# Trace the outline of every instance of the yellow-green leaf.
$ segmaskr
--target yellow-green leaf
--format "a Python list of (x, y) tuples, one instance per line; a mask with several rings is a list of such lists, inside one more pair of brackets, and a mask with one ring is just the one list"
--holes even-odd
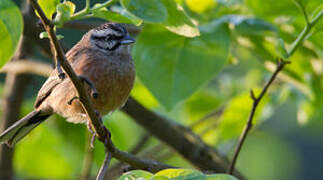
[(65, 21), (69, 20), (70, 17), (74, 14), (75, 10), (75, 4), (73, 2), (69, 1), (64, 1), (66, 2), (61, 3), (58, 5), (57, 6), (57, 15), (55, 19), (56, 22), (60, 25), (62, 25)]
[(151, 22), (155, 22), (155, 23), (164, 21), (167, 17), (167, 11), (165, 6), (159, 1), (161, 0), (152, 0), (146, 1), (148, 0), (121, 0), (121, 3), (124, 8), (131, 13), (136, 16), (146, 21)]
[(23, 30), (23, 20), (20, 12), (17, 6), (10, 0), (1, 0), (0, 3), (0, 68), (12, 57), (16, 49)]
[(169, 109), (179, 102), (189, 97), (204, 84), (218, 73), (226, 62), (229, 53), (230, 35), (228, 25), (215, 22), (200, 28), (201, 36), (193, 38), (188, 38), (172, 33), (161, 27), (150, 25), (146, 25), (140, 34), (133, 50), (134, 59), (136, 64), (138, 75), (145, 85), (162, 105)]
[(52, 19), (52, 16), (55, 11), (56, 11), (56, 7), (60, 2), (60, 0), (38, 0), (38, 3), (42, 9), (45, 14), (47, 18)]
[(198, 36), (200, 35), (199, 31), (197, 27), (187, 15), (184, 10), (182, 6), (178, 4), (173, 0), (162, 0), (162, 2), (166, 8), (168, 13), (168, 17), (167, 17), (166, 21), (162, 22), (163, 25), (170, 31), (183, 36), (189, 37), (193, 37)]

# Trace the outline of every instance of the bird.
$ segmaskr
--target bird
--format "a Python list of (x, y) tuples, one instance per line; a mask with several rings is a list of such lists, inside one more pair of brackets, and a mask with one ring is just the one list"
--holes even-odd
[[(131, 46), (135, 41), (129, 34), (123, 24), (109, 22), (92, 29), (83, 35), (82, 39), (69, 50), (66, 54), (67, 60), (75, 72), (80, 77), (86, 77), (95, 87), (98, 93), (98, 97), (90, 96), (90, 99), (96, 111), (101, 115), (106, 115), (120, 108), (126, 103), (135, 80), (135, 66), (130, 52)], [(0, 144), (6, 143), (7, 145), (12, 147), (36, 127), (48, 118), (55, 113), (65, 118), (68, 122), (77, 123), (89, 123), (88, 118), (79, 100), (70, 101), (77, 96), (77, 92), (69, 78), (60, 78), (57, 69), (54, 69), (39, 91), (34, 104), (34, 110), (8, 128), (0, 134)], [(86, 91), (91, 95), (91, 86), (85, 85)]]

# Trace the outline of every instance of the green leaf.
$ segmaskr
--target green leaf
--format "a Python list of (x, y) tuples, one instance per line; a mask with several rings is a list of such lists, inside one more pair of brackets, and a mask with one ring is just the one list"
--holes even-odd
[(244, 0), (245, 4), (249, 7), (251, 11), (253, 11), (256, 15), (264, 17), (271, 17), (279, 15), (285, 15), (289, 16), (296, 15), (300, 14), (298, 8), (297, 8), (292, 0), (285, 0), (281, 1), (273, 0), (266, 0), (262, 1), (256, 0)]
[(192, 20), (188, 17), (183, 8), (183, 7), (178, 4), (173, 0), (162, 0), (162, 1), (166, 8), (168, 13), (168, 16), (166, 20), (162, 24), (170, 31), (180, 35), (188, 37), (192, 37), (199, 36), (200, 34), (198, 28), (193, 24)]
[(276, 32), (276, 27), (271, 24), (261, 19), (255, 18), (249, 18), (244, 16), (236, 15), (228, 15), (221, 18), (224, 21), (226, 21), (233, 25), (234, 25), (235, 32), (236, 30), (239, 34), (246, 35), (257, 35), (265, 33), (263, 32), (268, 32), (273, 31), (271, 32)]
[(56, 39), (60, 40), (64, 38), (64, 36), (59, 34), (55, 36), (58, 38)]
[(150, 179), (151, 180), (170, 180), (168, 177), (164, 176), (155, 176)]
[(119, 179), (120, 180), (142, 180), (140, 179), (145, 180), (150, 178), (154, 175), (146, 171), (140, 170), (134, 170), (129, 172), (128, 172), (122, 175)]
[(146, 21), (155, 23), (164, 21), (167, 17), (167, 10), (164, 5), (159, 1), (161, 0), (152, 0), (146, 1), (148, 0), (121, 0), (121, 3), (124, 8), (131, 13), (136, 16)]
[(0, 68), (12, 57), (16, 49), (23, 30), (23, 20), (20, 12), (18, 8), (11, 0), (7, 0), (5, 1), (1, 0), (0, 3)]
[(168, 178), (172, 180), (204, 180), (204, 174), (196, 170), (186, 169), (166, 169), (161, 171), (160, 171), (154, 175), (154, 177), (163, 176)]
[(57, 5), (57, 14), (55, 20), (56, 23), (60, 26), (62, 26), (65, 21), (69, 20), (70, 17), (74, 14), (75, 10), (75, 4), (73, 2), (69, 1), (64, 1), (64, 2)]
[(232, 176), (225, 174), (218, 174), (206, 175), (201, 172), (197, 170), (187, 169), (166, 169), (160, 171), (154, 175), (146, 171), (140, 170), (136, 170), (125, 173), (124, 175), (119, 178), (119, 180), (238, 180)]
[(238, 179), (230, 175), (226, 174), (216, 174), (212, 175), (207, 175), (205, 179), (203, 180), (238, 180)]
[(39, 35), (40, 40), (41, 39), (48, 38), (49, 37), (47, 32), (45, 30), (43, 33), (42, 31)]
[(145, 85), (162, 105), (169, 109), (179, 102), (189, 97), (216, 74), (219, 72), (226, 62), (228, 56), (230, 39), (229, 29), (226, 23), (220, 23), (216, 21), (200, 28), (201, 36), (194, 38), (188, 38), (174, 34), (159, 26), (147, 25), (144, 27), (138, 38), (136, 45), (134, 46), (133, 53), (137, 69), (138, 75)]
[(60, 2), (60, 0), (38, 0), (38, 3), (42, 9), (48, 19), (52, 19), (52, 16), (55, 11), (56, 11), (56, 7)]
[(143, 20), (128, 12), (126, 9), (122, 8), (119, 12), (120, 14), (130, 19), (134, 25), (135, 24), (137, 26), (141, 25), (143, 21)]
[[(139, 25), (141, 24), (142, 20), (132, 15), (131, 17), (128, 12), (128, 16), (125, 12), (127, 11), (120, 9), (119, 13), (107, 10), (107, 8), (101, 8), (94, 11), (93, 12), (93, 16), (95, 17), (104, 19), (109, 21), (123, 23)], [(94, 7), (95, 7), (101, 4), (95, 4)], [(123, 13), (120, 12), (123, 11)]]
[[(252, 100), (250, 97), (250, 92), (246, 92), (233, 98), (232, 99), (228, 104), (221, 117), (221, 122), (216, 132), (211, 135), (215, 137), (215, 141), (226, 141), (230, 139), (238, 137), (242, 131), (242, 130), (245, 125), (249, 115), (252, 105)], [(254, 124), (258, 124), (257, 123), (261, 114), (261, 112), (264, 106), (269, 99), (265, 96), (262, 100), (260, 104), (258, 106), (257, 111), (254, 117)], [(253, 92), (255, 92), (256, 98), (259, 94), (261, 89), (257, 89)]]

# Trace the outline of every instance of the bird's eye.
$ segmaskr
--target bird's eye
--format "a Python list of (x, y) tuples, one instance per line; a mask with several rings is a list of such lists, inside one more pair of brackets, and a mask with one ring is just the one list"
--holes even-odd
[(105, 41), (109, 41), (112, 40), (112, 36), (107, 36), (105, 39)]
[(105, 41), (118, 40), (119, 40), (123, 38), (123, 36), (120, 36), (110, 35), (106, 37), (105, 40)]
[(98, 36), (93, 36), (92, 35), (93, 39), (100, 40), (104, 40), (105, 38), (106, 37)]

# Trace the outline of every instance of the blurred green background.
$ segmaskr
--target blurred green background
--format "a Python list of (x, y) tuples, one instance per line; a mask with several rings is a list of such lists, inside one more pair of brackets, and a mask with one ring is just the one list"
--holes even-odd
[[(211, 79), (199, 86), (192, 96), (177, 103), (165, 104), (163, 100), (158, 100), (153, 92), (147, 88), (147, 81), (141, 69), (132, 93), (135, 98), (149, 108), (183, 124), (189, 126), (198, 121), (206, 115), (220, 109), (223, 112), (193, 126), (193, 131), (200, 135), (208, 144), (219, 149), (222, 154), (232, 157), (233, 151), (240, 133), (247, 120), (252, 104), (248, 91), (253, 88), (257, 94), (271, 74), (275, 60), (280, 55), (276, 47), (281, 37), (285, 41), (287, 49), (306, 24), (303, 15), (295, 3), (291, 0), (176, 0), (182, 4), (189, 15), (202, 26), (209, 26), (221, 20), (229, 22), (228, 47), (228, 56), (223, 67), (214, 71)], [(285, 180), (322, 179), (323, 145), (323, 98), (322, 94), (323, 84), (323, 56), (322, 32), (323, 24), (322, 19), (312, 34), (289, 60), (292, 62), (272, 86), (260, 105), (256, 115), (256, 126), (251, 132), (247, 139), (237, 163), (237, 167), (249, 180)], [(55, 179), (70, 179), (78, 177), (81, 171), (86, 144), (85, 136), (86, 130), (85, 126), (66, 123), (61, 117), (54, 116), (37, 128), (15, 148), (14, 164), (18, 179), (46, 178)], [(123, 150), (130, 150), (146, 132), (126, 115), (121, 112), (114, 112), (112, 115), (104, 118), (106, 126), (110, 129), (113, 141), (117, 147)], [(176, 166), (187, 167), (193, 167), (169, 148), (163, 146), (157, 151), (152, 153), (151, 157)], [(41, 77), (33, 77), (21, 113), (21, 117), (32, 110), (36, 93), (45, 79)], [(70, 48), (81, 38), (84, 31), (64, 29), (58, 29), (59, 34), (63, 34), (65, 44)], [(104, 157), (104, 151), (101, 143), (95, 143), (93, 173), (95, 175)], [(323, 3), (319, 0), (303, 0), (309, 16)], [(157, 139), (151, 137), (147, 146), (140, 156), (148, 155), (149, 149), (159, 143)], [(134, 51), (135, 57), (139, 57), (145, 44), (135, 44)], [(84, 6), (84, 2), (74, 0), (77, 11)], [(44, 61), (51, 62), (48, 58), (43, 56), (35, 50), (35, 54)], [(145, 39), (150, 34), (147, 29), (139, 38)], [(0, 93), (2, 92), (4, 75), (1, 75)], [(210, 37), (227, 38), (222, 36), (211, 34)], [(19, 6), (22, 1), (13, 1)], [(91, 0), (93, 4), (100, 1)], [(198, 58), (194, 61), (203, 61)], [(90, 21), (101, 21), (94, 19)]]

